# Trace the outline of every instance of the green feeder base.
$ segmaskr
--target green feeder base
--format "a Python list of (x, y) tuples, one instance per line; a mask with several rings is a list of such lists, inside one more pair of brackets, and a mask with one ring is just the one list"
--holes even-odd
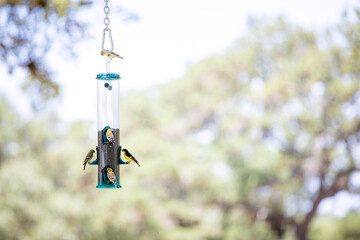
[[(101, 184), (102, 183), (98, 183), (98, 186), (97, 184), (96, 188), (109, 189), (114, 189), (116, 188), (114, 184), (112, 183), (108, 183), (104, 182)], [(119, 188), (123, 188), (122, 187), (119, 183), (119, 180), (117, 178), (117, 184)]]
[[(116, 189), (115, 185), (113, 184), (109, 185), (111, 184), (103, 184), (101, 185), (97, 185), (96, 188), (107, 189)], [(118, 185), (119, 189), (123, 187), (120, 185)]]

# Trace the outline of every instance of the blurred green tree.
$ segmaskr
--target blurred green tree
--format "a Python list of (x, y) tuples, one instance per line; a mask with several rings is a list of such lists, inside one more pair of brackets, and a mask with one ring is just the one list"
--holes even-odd
[(359, 213), (356, 211), (352, 211), (348, 213), (348, 214), (341, 218), (336, 218), (338, 217), (328, 215), (320, 216), (319, 218), (315, 219), (314, 223), (311, 227), (309, 234), (309, 239), (314, 240), (318, 239), (337, 240), (339, 239), (350, 240), (360, 239), (360, 231), (359, 227), (360, 217)]
[(6, 64), (7, 68), (10, 74), (17, 69), (21, 69), (25, 70), (28, 76), (26, 80), (23, 84), (23, 88), (29, 95), (34, 109), (39, 109), (45, 101), (58, 95), (59, 93), (59, 86), (52, 78), (51, 71), (46, 63), (45, 57), (47, 53), (60, 36), (63, 47), (71, 51), (71, 44), (78, 41), (83, 37), (85, 29), (85, 22), (76, 17), (76, 13), (84, 7), (92, 4), (91, 1), (83, 0), (79, 1), (57, 0), (53, 1), (47, 0), (2, 0), (0, 3), (0, 27), (2, 30), (0, 33), (0, 58), (2, 62)]
[[(223, 55), (218, 55), (195, 64), (190, 70), (185, 78), (171, 83), (163, 89), (159, 102), (168, 103), (162, 108), (172, 110), (177, 117), (162, 130), (178, 137), (191, 139), (207, 151), (206, 165), (225, 160), (226, 165), (214, 165), (221, 168), (215, 171), (229, 179), (218, 194), (214, 194), (212, 203), (221, 210), (224, 220), (218, 224), (222, 227), (222, 239), (226, 239), (228, 231), (236, 231), (239, 235), (242, 229), (236, 229), (236, 212), (241, 211), (254, 221), (259, 220), (265, 221), (279, 239), (287, 232), (293, 232), (298, 240), (306, 240), (310, 224), (316, 215), (319, 206), (324, 199), (329, 198), (341, 191), (359, 194), (359, 185), (350, 178), (360, 172), (360, 159), (354, 154), (359, 148), (360, 120), (359, 51), (358, 36), (359, 22), (344, 21), (339, 28), (330, 30), (324, 35), (305, 30), (287, 23), (281, 18), (271, 25), (264, 21), (250, 19), (249, 24), (251, 34), (241, 39), (236, 46)], [(236, 196), (229, 194), (233, 189), (237, 192)], [(189, 157), (196, 161), (196, 153)], [(342, 38), (341, 45), (335, 41)]]

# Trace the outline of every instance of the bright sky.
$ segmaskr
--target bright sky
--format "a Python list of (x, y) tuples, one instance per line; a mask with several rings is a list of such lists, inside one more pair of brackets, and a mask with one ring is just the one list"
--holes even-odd
[[(139, 22), (126, 23), (122, 20), (125, 16), (113, 10), (110, 12), (111, 28), (115, 47), (114, 51), (123, 56), (124, 60), (113, 60), (111, 64), (111, 71), (119, 73), (122, 79), (122, 91), (145, 89), (156, 84), (182, 77), (191, 64), (230, 47), (238, 38), (246, 32), (246, 21), (248, 16), (265, 16), (272, 17), (283, 15), (292, 22), (310, 29), (314, 28), (319, 29), (334, 25), (340, 21), (342, 10), (355, 4), (356, 0), (305, 0), (301, 1), (293, 0), (274, 0), (270, 1), (264, 0), (241, 1), (237, 0), (185, 0), (177, 1), (155, 0), (151, 1), (141, 0), (123, 1), (109, 0), (110, 10), (122, 7), (139, 15)], [(74, 61), (62, 60), (54, 61), (53, 67), (58, 70), (58, 81), (63, 85), (61, 113), (64, 118), (70, 120), (77, 118), (94, 119), (93, 109), (96, 103), (95, 75), (105, 71), (105, 60), (100, 55), (104, 15), (103, 11), (104, 1), (98, 1), (94, 8), (84, 13), (84, 18), (91, 19), (91, 26), (90, 33), (95, 37), (78, 46), (79, 59)], [(86, 97), (79, 97), (79, 89), (84, 89), (84, 85), (86, 89)], [(74, 113), (74, 108), (83, 110)], [(93, 98), (89, 99), (89, 92)]]
[[(309, 29), (323, 29), (334, 25), (340, 21), (343, 9), (359, 4), (357, 0), (247, 0), (183, 0), (179, 1), (157, 0), (135, 0), (129, 1), (109, 0), (112, 35), (115, 47), (113, 51), (123, 56), (124, 60), (113, 60), (111, 64), (111, 71), (121, 75), (121, 89), (122, 93), (132, 90), (143, 90), (160, 83), (182, 77), (191, 64), (228, 48), (242, 35), (246, 33), (246, 20), (248, 16), (261, 16), (274, 17), (282, 15), (291, 22)], [(63, 59), (58, 56), (56, 51), (52, 51), (49, 64), (57, 73), (56, 80), (61, 86), (61, 95), (54, 105), (50, 103), (49, 107), (56, 108), (64, 121), (71, 121), (75, 119), (84, 119), (96, 122), (96, 75), (105, 71), (105, 60), (100, 54), (104, 14), (103, 9), (104, 1), (96, 1), (95, 6), (82, 13), (82, 19), (89, 19), (89, 33), (92, 37), (76, 45), (76, 50), (79, 55), (79, 59)], [(25, 114), (29, 112), (27, 100), (19, 86), (19, 75), (0, 78), (2, 90), (17, 108)], [(115, 10), (123, 8), (139, 15), (139, 22), (123, 22), (124, 15)], [(332, 202), (325, 204), (320, 211), (327, 212), (333, 208)], [(7, 73), (2, 66), (0, 73), (5, 77)], [(4, 89), (13, 89), (5, 92)]]
[[(123, 56), (124, 60), (113, 60), (111, 64), (111, 71), (120, 74), (122, 80), (121, 91), (142, 90), (157, 84), (182, 77), (190, 65), (202, 59), (229, 48), (240, 36), (246, 33), (246, 21), (248, 16), (261, 16), (274, 17), (282, 15), (291, 22), (310, 29), (322, 29), (326, 27), (333, 26), (340, 21), (342, 10), (356, 5), (357, 0), (271, 0), (253, 0), (249, 1), (233, 0), (185, 0), (177, 1), (155, 0), (150, 1), (142, 0), (123, 1), (115, 0), (109, 0), (112, 35), (115, 47), (114, 51)], [(105, 60), (100, 54), (104, 14), (103, 9), (104, 1), (95, 1), (94, 6), (81, 14), (82, 19), (88, 19), (90, 38), (74, 46), (79, 55), (79, 59), (63, 59), (57, 54), (62, 50), (54, 49), (49, 58), (49, 64), (56, 73), (55, 79), (61, 84), (61, 95), (54, 107), (58, 108), (63, 119), (69, 121), (80, 118), (96, 121), (96, 115), (93, 111), (96, 106), (96, 84), (94, 79), (97, 74), (105, 71)], [(8, 96), (22, 112), (29, 112), (27, 100), (17, 85), (21, 76), (9, 76), (14, 79), (10, 81), (3, 78), (0, 82), (4, 87), (9, 87), (13, 89)], [(134, 12), (140, 17), (138, 22), (124, 22), (125, 15), (116, 10), (122, 8)], [(5, 71), (0, 68), (1, 73)]]

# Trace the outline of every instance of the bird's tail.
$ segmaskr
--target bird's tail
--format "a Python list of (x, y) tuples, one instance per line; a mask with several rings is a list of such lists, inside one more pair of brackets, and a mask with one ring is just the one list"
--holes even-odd
[(85, 170), (86, 164), (85, 162), (83, 169), (84, 170)]
[(115, 55), (121, 59), (123, 59), (123, 57), (115, 53), (113, 54)]
[(141, 167), (139, 163), (137, 162), (139, 161), (135, 161), (136, 164), (140, 167)]

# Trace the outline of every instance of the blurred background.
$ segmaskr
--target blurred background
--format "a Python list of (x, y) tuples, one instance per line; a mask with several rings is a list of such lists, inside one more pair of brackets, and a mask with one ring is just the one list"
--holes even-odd
[(244, 1), (227, 0), (199, 1), (134, 0), (130, 2), (110, 0), (110, 23), (116, 52), (125, 58), (111, 61), (111, 71), (121, 75), (121, 145), (129, 149), (141, 164), (141, 169), (133, 164), (121, 167), (121, 190), (97, 190), (97, 168), (89, 165), (84, 172), (81, 166), (87, 152), (97, 144), (96, 115), (96, 75), (105, 71), (105, 59), (100, 55), (102, 33), (104, 26), (104, 1), (66, 0), (0, 0), (0, 17), (0, 239), (8, 240), (53, 239), (97, 239), (242, 240), (253, 239), (316, 240), (360, 240), (360, 1), (342, 0), (266, 1), (262, 0)]

